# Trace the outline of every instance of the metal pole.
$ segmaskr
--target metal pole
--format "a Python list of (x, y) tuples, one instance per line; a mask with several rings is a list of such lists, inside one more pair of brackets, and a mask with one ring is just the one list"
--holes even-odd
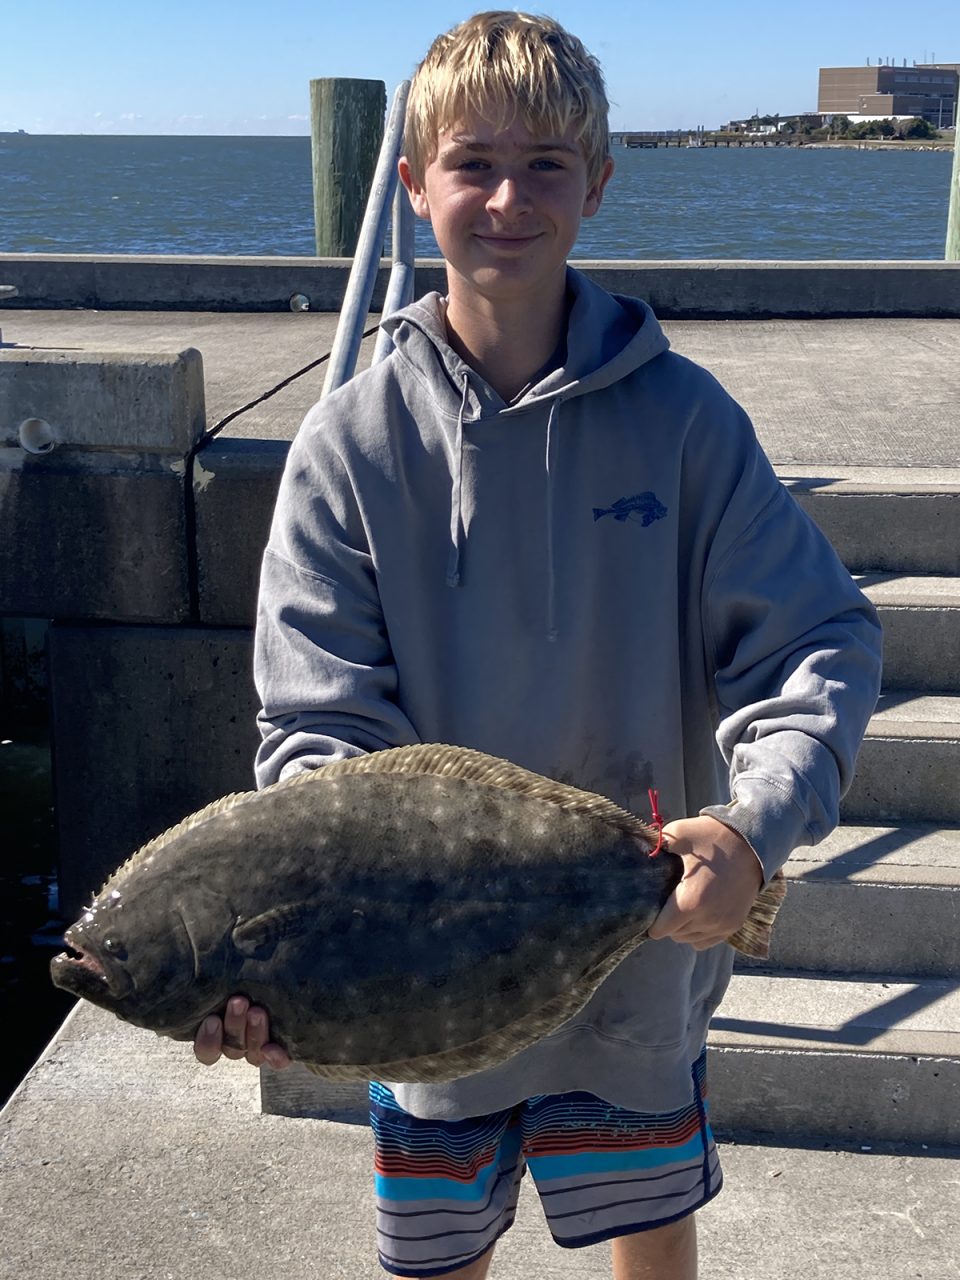
[(955, 149), (950, 191), (945, 259), (949, 261), (960, 261), (960, 122), (955, 122)]
[(356, 251), (346, 289), (321, 398), (325, 397), (352, 377), (359, 351), (364, 322), (368, 313), (379, 269), (380, 256), (385, 238), (391, 198), (398, 180), (397, 165), (402, 144), (406, 103), (410, 82), (405, 80), (396, 90)]
[[(392, 248), (393, 264), (381, 316), (385, 318), (412, 302), (414, 294), (415, 217), (406, 189), (398, 182), (394, 198)], [(376, 364), (387, 357), (393, 349), (393, 340), (381, 326), (377, 338), (372, 364)]]

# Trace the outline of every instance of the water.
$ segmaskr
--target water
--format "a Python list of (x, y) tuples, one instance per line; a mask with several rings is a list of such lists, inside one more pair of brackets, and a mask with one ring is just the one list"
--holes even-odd
[(0, 722), (0, 811), (3, 816), (3, 851), (0, 857), (0, 1007), (9, 1032), (0, 1064), (0, 1107), (16, 1086), (75, 1001), (68, 994), (53, 987), (48, 974), (49, 960), (60, 949), (64, 923), (58, 916), (55, 834), (52, 807), (49, 744), (45, 730), (37, 727), (12, 729), (5, 716)]
[[(952, 157), (949, 151), (872, 151), (783, 148), (616, 149), (617, 171), (598, 216), (584, 222), (573, 256), (595, 258), (943, 259)], [(314, 253), (310, 143), (309, 138), (0, 136), (0, 252), (309, 255)], [(422, 256), (440, 256), (427, 223), (417, 223), (417, 253)]]

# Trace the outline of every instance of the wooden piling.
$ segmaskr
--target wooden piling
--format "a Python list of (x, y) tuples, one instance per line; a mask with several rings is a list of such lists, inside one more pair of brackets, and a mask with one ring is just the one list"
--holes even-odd
[(310, 81), (312, 150), (316, 248), (318, 257), (351, 257), (355, 250), (383, 136), (386, 104), (386, 89), (383, 81), (340, 78), (323, 78)]
[(960, 261), (960, 121), (958, 121), (955, 130), (955, 151), (950, 190), (947, 235), (945, 257), (946, 261)]

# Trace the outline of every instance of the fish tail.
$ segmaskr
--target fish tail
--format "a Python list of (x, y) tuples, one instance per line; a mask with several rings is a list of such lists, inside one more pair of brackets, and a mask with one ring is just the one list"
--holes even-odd
[(727, 941), (742, 954), (759, 959), (769, 958), (773, 923), (786, 893), (786, 881), (782, 871), (778, 871), (771, 880), (759, 893), (743, 925)]
[(593, 516), (596, 523), (602, 516), (611, 513), (613, 509), (607, 509), (593, 508)]

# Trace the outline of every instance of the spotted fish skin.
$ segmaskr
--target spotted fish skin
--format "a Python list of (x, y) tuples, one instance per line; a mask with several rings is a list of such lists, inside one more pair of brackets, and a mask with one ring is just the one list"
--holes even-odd
[(240, 992), (269, 1010), (272, 1039), (319, 1074), (337, 1080), (441, 1081), (498, 1064), (573, 1016), (620, 960), (639, 944), (681, 875), (681, 859), (664, 849), (651, 858), (656, 832), (611, 802), (480, 753), (424, 744), (332, 764), (255, 792), (219, 800), (144, 846), (109, 879), (88, 911), (64, 936), (80, 958), (63, 954), (52, 961), (53, 982), (131, 1022), (177, 1039), (192, 1039), (205, 1015), (223, 1012), (228, 997)]
[(91, 908), (65, 936), (84, 959), (55, 958), (53, 981), (139, 1025), (179, 1039), (192, 1038), (199, 1023), (237, 991), (270, 1010), (272, 1038), (298, 1059), (331, 1078), (449, 1079), (497, 1063), (571, 1016), (624, 954), (638, 944), (679, 876), (679, 858), (645, 855), (654, 845), (648, 828), (609, 802), (460, 748), (414, 747), (343, 762), (209, 807), (144, 847), (110, 878)]

